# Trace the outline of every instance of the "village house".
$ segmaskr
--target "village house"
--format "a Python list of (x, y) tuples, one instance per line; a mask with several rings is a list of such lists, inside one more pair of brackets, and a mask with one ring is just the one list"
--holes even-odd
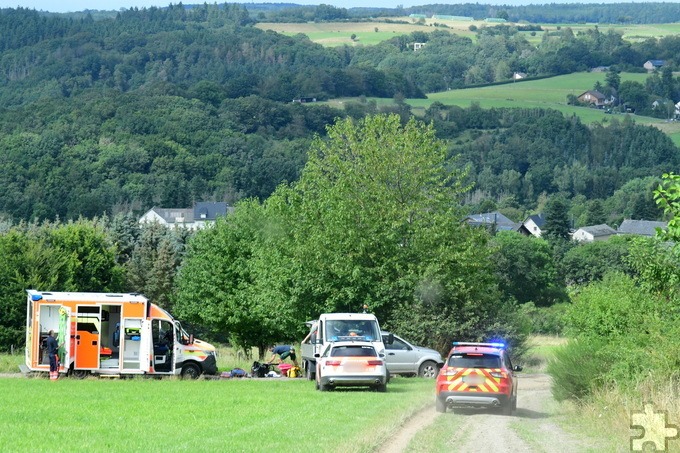
[(662, 67), (665, 63), (665, 61), (663, 60), (647, 60), (643, 65), (644, 68), (649, 72), (653, 72), (658, 69)]
[(593, 105), (597, 107), (602, 107), (610, 103), (607, 98), (604, 94), (598, 91), (594, 90), (588, 90), (577, 97), (579, 102)]
[(142, 216), (138, 222), (140, 225), (152, 223), (157, 223), (172, 229), (184, 228), (190, 230), (196, 230), (201, 229), (213, 224), (218, 217), (225, 216), (229, 213), (233, 212), (234, 208), (230, 206), (225, 202), (198, 202), (191, 208), (169, 208), (153, 207)]
[(582, 227), (576, 230), (572, 236), (572, 240), (580, 242), (591, 242), (605, 240), (612, 236), (617, 234), (617, 231), (605, 224), (599, 224), (601, 225), (588, 226)]

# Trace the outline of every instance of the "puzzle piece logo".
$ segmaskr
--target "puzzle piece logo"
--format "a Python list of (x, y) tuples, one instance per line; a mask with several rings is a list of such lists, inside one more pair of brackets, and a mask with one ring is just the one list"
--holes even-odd
[(664, 411), (655, 412), (652, 404), (646, 403), (643, 412), (631, 412), (631, 430), (637, 430), (639, 434), (636, 436), (631, 436), (631, 451), (642, 451), (646, 448), (655, 447), (651, 450), (660, 451), (668, 451), (668, 440), (678, 438), (679, 434), (678, 426), (666, 423), (667, 413)]

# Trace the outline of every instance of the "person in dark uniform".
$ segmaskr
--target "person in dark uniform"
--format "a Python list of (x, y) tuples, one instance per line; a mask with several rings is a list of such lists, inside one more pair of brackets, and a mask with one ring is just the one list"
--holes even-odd
[(47, 342), (47, 350), (49, 359), (50, 367), (50, 380), (58, 380), (58, 356), (57, 356), (59, 345), (54, 335), (54, 331), (51, 329), (48, 333)]
[(270, 365), (275, 360), (277, 355), (279, 356), (281, 362), (283, 362), (286, 358), (290, 357), (293, 362), (295, 366), (299, 366), (297, 362), (296, 357), (295, 350), (293, 346), (285, 345), (281, 345), (277, 346), (270, 347), (270, 352), (273, 354), (269, 361)]

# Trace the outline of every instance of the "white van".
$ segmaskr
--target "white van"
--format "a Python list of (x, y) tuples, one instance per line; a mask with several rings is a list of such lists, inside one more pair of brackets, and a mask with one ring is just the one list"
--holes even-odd
[[(311, 328), (307, 338), (302, 342), (301, 349), (302, 364), (306, 377), (310, 380), (315, 379), (316, 369), (316, 357), (321, 356), (330, 344), (340, 341), (366, 341), (372, 344), (378, 354), (385, 354), (385, 347), (379, 324), (375, 315), (366, 313), (328, 313), (320, 315), (319, 320), (309, 321), (305, 323)], [(390, 343), (393, 336), (389, 335), (385, 340)]]

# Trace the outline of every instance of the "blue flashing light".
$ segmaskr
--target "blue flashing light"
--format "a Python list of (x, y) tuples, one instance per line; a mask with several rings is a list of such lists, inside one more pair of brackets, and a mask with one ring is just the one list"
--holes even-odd
[(490, 347), (502, 349), (506, 349), (506, 344), (501, 342), (488, 342), (490, 343), (482, 342), (479, 343), (475, 342), (461, 342), (455, 341), (451, 343), (454, 346), (469, 346), (486, 347)]
[(34, 301), (38, 301), (42, 299), (42, 295), (40, 294), (31, 294), (31, 300)]

